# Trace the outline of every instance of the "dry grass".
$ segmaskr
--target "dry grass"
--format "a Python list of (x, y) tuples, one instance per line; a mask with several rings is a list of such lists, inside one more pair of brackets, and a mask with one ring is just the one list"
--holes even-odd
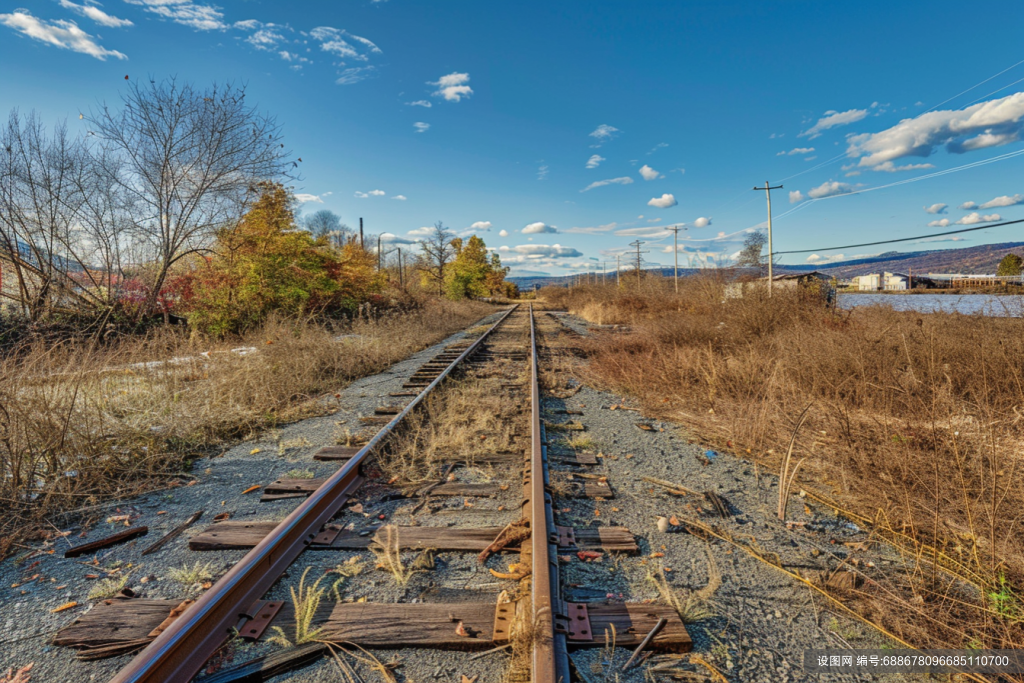
[(0, 364), (0, 557), (10, 542), (39, 527), (43, 516), (87, 507), (103, 499), (167, 485), (167, 477), (187, 468), (187, 460), (218, 446), (298, 418), (330, 411), (330, 401), (316, 399), (362, 376), (372, 374), (466, 326), (494, 309), (476, 302), (434, 302), (417, 311), (375, 320), (357, 320), (338, 327), (278, 320), (229, 345), (189, 338), (175, 330), (162, 330), (143, 340), (138, 338), (96, 350), (84, 342), (24, 348)]
[(300, 579), (299, 586), (290, 588), (291, 597), (295, 613), (295, 624), (291, 640), (282, 627), (271, 627), (276, 634), (267, 640), (285, 647), (292, 647), (316, 640), (322, 631), (322, 627), (313, 629), (313, 623), (320, 605), (328, 589), (319, 585), (326, 575), (320, 577), (308, 589), (305, 584), (306, 576), (313, 567), (307, 567)]
[(721, 576), (713, 556), (709, 548), (705, 547), (708, 566), (708, 583), (700, 590), (678, 592), (670, 586), (663, 569), (660, 565), (654, 572), (649, 569), (646, 579), (654, 585), (663, 601), (677, 612), (683, 623), (690, 624), (713, 617), (715, 613), (711, 605), (711, 599), (721, 585)]
[(397, 585), (405, 587), (419, 570), (404, 563), (401, 554), (400, 542), (398, 528), (394, 525), (390, 524), (377, 531), (378, 542), (369, 547), (377, 560), (376, 568), (386, 571), (391, 574)]
[[(725, 299), (723, 280), (710, 276), (684, 280), (677, 297), (668, 281), (650, 278), (639, 288), (592, 287), (541, 291), (550, 303), (601, 322), (629, 325), (629, 333), (608, 333), (583, 343), (590, 361), (582, 371), (593, 384), (639, 398), (647, 415), (684, 423), (710, 443), (779, 471), (803, 409), (812, 404), (790, 457), (804, 460), (797, 485), (837, 500), (859, 522), (904, 549), (907, 570), (869, 603), (878, 621), (922, 647), (1021, 647), (1024, 628), (1007, 602), (1016, 603), (1024, 573), (1024, 537), (1019, 530), (1024, 501), (1024, 473), (1019, 454), (1024, 435), (1024, 320), (945, 314), (900, 313), (879, 305), (850, 312), (826, 310), (817, 299), (798, 291), (776, 291), (771, 300), (755, 288), (739, 299)], [(909, 592), (920, 607), (909, 607), (899, 597)], [(949, 572), (977, 588), (950, 582)]]
[(98, 581), (90, 590), (87, 596), (89, 600), (95, 600), (111, 598), (119, 594), (127, 585), (130, 576), (127, 574), (122, 576), (103, 579)]
[(197, 561), (192, 566), (186, 565), (179, 568), (172, 568), (167, 571), (167, 577), (171, 580), (177, 582), (185, 587), (191, 587), (213, 578), (213, 572), (214, 563), (204, 563)]

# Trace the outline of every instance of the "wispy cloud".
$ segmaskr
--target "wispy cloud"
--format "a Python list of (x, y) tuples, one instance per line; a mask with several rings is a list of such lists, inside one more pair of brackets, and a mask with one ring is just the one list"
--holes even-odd
[(601, 162), (605, 161), (606, 159), (597, 154), (593, 154), (586, 163), (586, 168), (589, 169), (597, 168)]
[(823, 117), (818, 120), (816, 124), (806, 131), (799, 134), (799, 137), (807, 137), (811, 139), (819, 137), (823, 131), (836, 127), (844, 126), (864, 119), (867, 115), (867, 110), (852, 109), (844, 112), (828, 111)]
[(134, 24), (130, 20), (118, 18), (108, 14), (94, 5), (89, 4), (85, 5), (76, 4), (68, 0), (60, 0), (60, 6), (70, 10), (79, 15), (87, 18), (98, 24), (106, 27), (117, 28), (132, 26)]
[(216, 6), (198, 4), (184, 0), (125, 0), (127, 3), (143, 7), (146, 11), (176, 23), (187, 26), (196, 30), (205, 31), (223, 30), (229, 27), (224, 21), (224, 15)]
[(436, 96), (441, 97), (447, 101), (458, 102), (463, 98), (467, 98), (473, 94), (473, 90), (468, 84), (470, 77), (468, 73), (462, 73), (455, 72), (442, 76), (438, 81), (426, 83), (429, 85), (436, 86), (437, 90), (433, 94)]
[(408, 106), (418, 106), (427, 108), (431, 108), (433, 106), (431, 102), (427, 100), (418, 100), (411, 102), (406, 102), (405, 105)]
[(367, 192), (356, 191), (353, 195), (357, 198), (364, 198), (381, 196), (385, 196), (387, 192), (378, 189)]
[(376, 71), (376, 67), (371, 65), (362, 67), (351, 67), (340, 71), (335, 83), (339, 85), (349, 85), (358, 83), (370, 77)]
[(537, 178), (539, 180), (544, 180), (549, 172), (549, 166), (543, 163), (538, 167)]
[(616, 178), (608, 179), (593, 182), (579, 192), (583, 193), (596, 188), (613, 184), (617, 184), (624, 185), (633, 184), (633, 179), (629, 177), (620, 177)]
[(599, 142), (592, 147), (599, 147), (606, 142), (614, 138), (619, 131), (620, 130), (607, 124), (601, 124), (588, 136), (596, 138)]
[(928, 163), (916, 164), (907, 164), (898, 166), (889, 161), (885, 162), (873, 167), (872, 170), (878, 172), (897, 172), (917, 170), (922, 170), (936, 168), (933, 164)]
[(93, 37), (81, 29), (73, 21), (57, 20), (49, 22), (35, 17), (24, 10), (16, 10), (10, 14), (0, 14), (0, 23), (9, 27), (35, 40), (64, 49), (88, 55), (102, 61), (110, 57), (118, 59), (127, 59), (126, 55), (118, 51), (106, 49), (98, 44)]
[(1016, 194), (1012, 196), (1004, 195), (980, 204), (970, 201), (961, 204), (959, 208), (963, 210), (986, 209), (1001, 207), (1007, 207), (1024, 204), (1024, 194)]
[(590, 227), (573, 227), (565, 230), (566, 233), (581, 234), (599, 234), (611, 231), (618, 227), (618, 222), (610, 222), (612, 223)]
[(321, 26), (310, 30), (309, 35), (321, 44), (319, 49), (342, 59), (364, 62), (369, 61), (369, 54), (379, 54), (383, 53), (373, 42), (363, 37), (352, 34), (346, 30), (327, 26)]
[(943, 214), (947, 212), (948, 205), (944, 203), (937, 203), (929, 206), (923, 207), (925, 212), (931, 214)]
[(670, 144), (662, 142), (654, 146), (646, 155), (650, 155), (656, 152), (661, 149), (668, 147)]
[(392, 199), (400, 201), (407, 201), (407, 197), (404, 195), (400, 194), (392, 197)]
[(296, 193), (294, 196), (296, 200), (300, 203), (323, 203), (321, 196), (312, 194), (302, 193)]
[(809, 154), (815, 151), (815, 147), (798, 147), (792, 149), (788, 151), (781, 151), (776, 154), (776, 156), (780, 156), (789, 155), (789, 156), (805, 154)]
[(852, 193), (857, 187), (850, 184), (837, 181), (827, 181), (807, 192), (808, 196), (813, 199), (818, 199)]
[(421, 122), (416, 122), (412, 125), (416, 130), (417, 133), (423, 133), (427, 131), (431, 127), (429, 123)]

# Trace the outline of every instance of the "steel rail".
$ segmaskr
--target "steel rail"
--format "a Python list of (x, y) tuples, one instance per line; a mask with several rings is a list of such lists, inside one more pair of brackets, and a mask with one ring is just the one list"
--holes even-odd
[(533, 624), (536, 632), (531, 663), (531, 683), (569, 683), (569, 668), (565, 633), (556, 629), (556, 616), (564, 613), (560, 601), (557, 550), (551, 537), (555, 530), (550, 495), (548, 491), (547, 449), (543, 442), (545, 436), (541, 417), (536, 332), (532, 304), (530, 304), (531, 426), (531, 456), (527, 483), (528, 503), (524, 503), (531, 527), (531, 603)]
[(188, 683), (236, 628), (252, 617), (245, 612), (267, 592), (315, 537), (321, 528), (335, 516), (351, 492), (358, 487), (360, 465), (370, 452), (386, 438), (408, 414), (462, 362), (476, 351), (482, 342), (517, 308), (518, 304), (508, 310), (445, 369), (343, 466), (237, 563), (162, 633), (111, 679), (109, 683)]

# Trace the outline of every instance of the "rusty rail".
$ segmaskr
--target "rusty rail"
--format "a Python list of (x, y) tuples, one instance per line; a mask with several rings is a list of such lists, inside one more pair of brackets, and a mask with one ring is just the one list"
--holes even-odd
[(536, 332), (532, 303), (530, 307), (531, 383), (531, 455), (524, 488), (527, 499), (524, 503), (524, 511), (530, 521), (531, 534), (530, 545), (532, 577), (531, 582), (531, 598), (532, 616), (536, 633), (531, 665), (531, 683), (568, 683), (570, 679), (565, 631), (557, 626), (558, 619), (565, 614), (560, 598), (556, 543), (557, 539), (548, 484), (547, 450), (544, 444), (545, 435), (541, 418)]
[[(320, 529), (335, 516), (349, 495), (358, 485), (360, 465), (370, 452), (387, 437), (408, 414), (463, 361), (474, 353), (482, 342), (517, 308), (518, 304), (504, 313), (490, 328), (468, 347), (342, 467), (236, 564), (161, 634), (111, 679), (110, 683), (188, 683), (226, 640), (234, 629), (238, 630), (253, 617), (251, 606), (265, 594), (316, 536)], [(535, 398), (535, 419), (539, 419), (537, 411)]]

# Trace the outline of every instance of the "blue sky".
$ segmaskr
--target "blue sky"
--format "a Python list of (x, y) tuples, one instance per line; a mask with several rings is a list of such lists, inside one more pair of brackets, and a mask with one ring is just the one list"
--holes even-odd
[(672, 264), (671, 235), (663, 226), (680, 225), (680, 263), (721, 260), (736, 251), (746, 231), (764, 225), (764, 193), (751, 191), (754, 184), (784, 184), (773, 196), (775, 250), (817, 249), (781, 258), (786, 263), (818, 262), (870, 253), (1024, 240), (1022, 225), (998, 228), (922, 243), (836, 251), (824, 247), (923, 234), (1024, 217), (1024, 54), (1019, 38), (1024, 4), (998, 0), (973, 9), (960, 2), (531, 2), (368, 0), (313, 2), (142, 0), (0, 2), (0, 109), (38, 110), (47, 122), (65, 118), (78, 130), (78, 113), (118, 99), (125, 79), (177, 77), (201, 85), (230, 80), (247, 84), (251, 99), (278, 118), (302, 169), (295, 188), (307, 212), (327, 207), (355, 227), (362, 216), (370, 233), (387, 232), (400, 244), (439, 219), (459, 233), (477, 232), (518, 273), (573, 273), (613, 259), (639, 236), (651, 263)]

